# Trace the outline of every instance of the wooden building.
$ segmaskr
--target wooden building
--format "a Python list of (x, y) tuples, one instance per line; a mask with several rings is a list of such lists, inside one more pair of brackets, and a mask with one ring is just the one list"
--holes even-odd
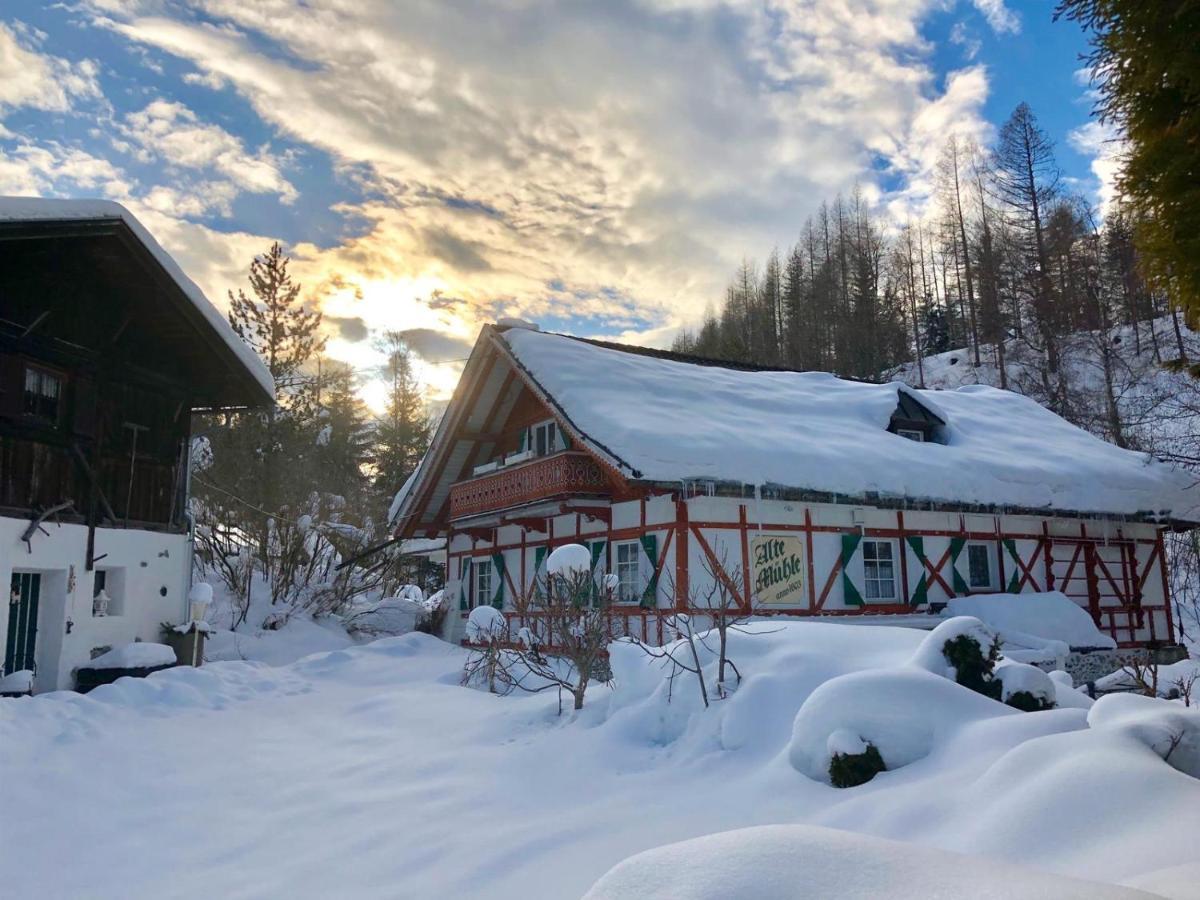
[(259, 406), (273, 403), (273, 383), (266, 369), (168, 255), (124, 208), (111, 202), (0, 198), (0, 582), (10, 587), (9, 602), (0, 606), (0, 635), (4, 636), (4, 673), (34, 669), (38, 691), (72, 686), (72, 669), (109, 647), (138, 639), (159, 641), (161, 623), (186, 620), (191, 558), (187, 501), (191, 412)]
[(484, 327), (425, 460), (392, 504), (397, 537), (448, 537), (448, 588), (458, 608), (455, 638), (472, 606), (491, 603), (522, 624), (551, 548), (571, 541), (589, 545), (596, 574), (614, 573), (618, 584), (611, 610), (614, 633), (661, 641), (663, 618), (678, 609), (704, 613), (717, 582), (739, 608), (763, 615), (854, 616), (924, 612), (962, 594), (1061, 591), (1090, 612), (1098, 627), (1123, 647), (1169, 646), (1175, 641), (1162, 536), (1165, 529), (1190, 529), (1200, 518), (1200, 499), (1191, 477), (1145, 456), (1105, 444), (1022, 396), (982, 386), (935, 392), (685, 357), (661, 351), (543, 333), (531, 327)]

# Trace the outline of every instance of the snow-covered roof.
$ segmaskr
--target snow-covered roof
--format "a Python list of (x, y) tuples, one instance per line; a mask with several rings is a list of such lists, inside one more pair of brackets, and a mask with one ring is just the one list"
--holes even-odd
[[(693, 363), (665, 354), (647, 354), (550, 333), (514, 328), (499, 333), (520, 367), (590, 449), (629, 479), (665, 483), (697, 479), (799, 489), (853, 498), (879, 497), (1017, 509), (1152, 516), (1183, 521), (1200, 521), (1200, 489), (1186, 472), (1099, 440), (1024, 396), (980, 385), (935, 392), (915, 390), (899, 383), (873, 384), (841, 379), (829, 374), (746, 370)], [(887, 432), (903, 390), (944, 421), (940, 443), (918, 443)]]
[(117, 202), (98, 199), (68, 199), (0, 196), (0, 222), (70, 222), (119, 220), (125, 224), (161, 266), (180, 290), (237, 358), (243, 367), (270, 398), (274, 398), (274, 380), (260, 357), (234, 332), (223, 314), (217, 310), (200, 289), (183, 271), (179, 265), (130, 211)]

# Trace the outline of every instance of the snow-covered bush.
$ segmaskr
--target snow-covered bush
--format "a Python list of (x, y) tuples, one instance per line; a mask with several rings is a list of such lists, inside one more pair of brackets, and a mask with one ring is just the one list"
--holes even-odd
[(486, 687), (489, 693), (507, 693), (514, 685), (513, 679), (508, 675), (506, 664), (510, 660), (505, 645), (508, 635), (508, 624), (502, 613), (490, 605), (483, 605), (474, 608), (469, 615), (466, 630), (466, 636), (473, 646), (471, 652), (464, 662), (461, 681), (464, 685)]
[(1053, 708), (1057, 705), (1056, 700), (1057, 691), (1055, 683), (1048, 674), (1034, 666), (1009, 660), (1003, 660), (995, 667), (994, 674), (995, 678), (1001, 685), (1001, 701), (1014, 708), (1028, 712), (1040, 711)]
[(999, 658), (1000, 644), (994, 633), (978, 619), (968, 616), (957, 616), (942, 623), (929, 633), (914, 656), (912, 662), (925, 670), (949, 679), (987, 697), (999, 700), (1002, 688), (992, 673)]
[(836, 733), (846, 732), (875, 747), (887, 769), (892, 771), (923, 758), (969, 723), (1016, 713), (1012, 709), (943, 677), (911, 666), (900, 668), (859, 671), (824, 681), (806, 700), (794, 719), (788, 757), (793, 767), (814, 780), (828, 781), (832, 759), (830, 740)]
[(829, 778), (832, 785), (839, 788), (855, 787), (868, 782), (881, 772), (886, 771), (886, 766), (877, 748), (854, 733), (840, 729), (829, 736), (827, 744), (830, 753)]

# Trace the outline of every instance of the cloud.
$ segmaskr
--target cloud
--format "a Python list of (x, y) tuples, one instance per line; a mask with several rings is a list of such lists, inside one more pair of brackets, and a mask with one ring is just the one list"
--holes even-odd
[(1018, 34), (1022, 28), (1019, 16), (1005, 5), (1005, 0), (972, 0), (973, 4), (984, 17), (992, 29), (999, 34)]
[[(983, 69), (938, 83), (920, 26), (945, 0), (769, 2), (624, 2), (585, 4), (524, 0), (503, 5), (412, 0), (401, 8), (384, 0), (344, 4), (202, 0), (203, 19), (173, 14), (169, 5), (108, 0), (93, 21), (142, 46), (175, 56), (195, 69), (187, 79), (237, 93), (277, 135), (328, 154), (337, 170), (370, 198), (341, 205), (339, 212), (363, 226), (335, 246), (297, 245), (298, 263), (319, 286), (335, 275), (352, 287), (330, 286), (319, 302), (330, 316), (364, 318), (375, 327), (416, 324), (465, 336), (496, 312), (536, 319), (549, 315), (650, 322), (649, 329), (667, 329), (697, 317), (741, 258), (786, 241), (820, 200), (857, 183), (886, 203), (911, 180), (918, 199), (945, 128), (981, 133), (980, 107), (988, 79)], [(224, 137), (164, 100), (143, 110), (135, 146), (178, 165), (209, 172)], [(288, 194), (280, 159), (235, 147), (224, 176), (243, 189)], [(994, 28), (1012, 30), (1015, 19), (1001, 3), (976, 1)], [(557, 278), (574, 298), (568, 311), (544, 285)], [(196, 134), (195, 146), (174, 136), (181, 127)]]
[(193, 170), (210, 170), (223, 176), (242, 192), (278, 194), (283, 203), (293, 203), (298, 196), (296, 188), (282, 175), (283, 161), (264, 147), (253, 153), (247, 151), (241, 140), (219, 126), (201, 122), (195, 113), (181, 103), (158, 99), (139, 111), (126, 115), (119, 131), (138, 148), (135, 152), (143, 163), (160, 158), (170, 166)]
[(1095, 198), (1100, 207), (1101, 215), (1107, 215), (1118, 195), (1117, 184), (1122, 166), (1122, 157), (1127, 148), (1127, 144), (1120, 132), (1112, 125), (1093, 120), (1069, 132), (1067, 138), (1068, 144), (1079, 153), (1091, 158), (1090, 169), (1096, 181)]
[(464, 359), (471, 351), (474, 340), (432, 329), (420, 328), (404, 330), (400, 332), (402, 338), (412, 351), (429, 362), (442, 362)]
[(20, 195), (29, 196), (84, 193), (97, 194), (120, 200), (129, 197), (134, 184), (123, 171), (104, 158), (95, 156), (83, 150), (52, 141), (36, 144), (21, 140), (15, 146), (0, 153), (0, 195)]
[(337, 331), (339, 337), (346, 341), (354, 343), (366, 340), (369, 335), (369, 330), (365, 321), (360, 317), (347, 317), (325, 316), (322, 320), (327, 324), (333, 326)]
[(33, 47), (45, 37), (19, 22), (8, 23), (0, 22), (0, 115), (7, 109), (28, 107), (54, 112), (67, 112), (76, 98), (97, 98), (101, 96), (96, 78), (97, 67), (91, 60), (84, 60), (74, 63), (39, 52)]

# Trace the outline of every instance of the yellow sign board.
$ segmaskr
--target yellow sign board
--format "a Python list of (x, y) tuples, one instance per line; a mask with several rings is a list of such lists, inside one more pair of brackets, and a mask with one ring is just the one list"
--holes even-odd
[(754, 603), (763, 606), (807, 606), (804, 545), (800, 537), (789, 535), (785, 536), (772, 535), (754, 537), (751, 542), (751, 557)]

